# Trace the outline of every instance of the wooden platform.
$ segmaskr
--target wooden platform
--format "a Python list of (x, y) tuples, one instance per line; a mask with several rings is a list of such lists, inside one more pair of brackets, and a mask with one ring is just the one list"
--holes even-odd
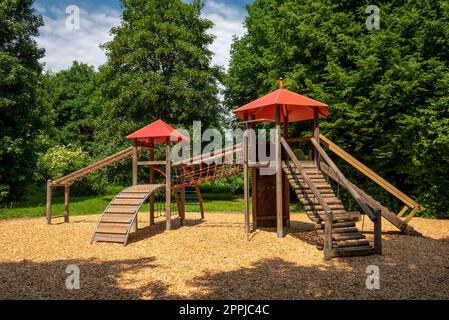
[[(334, 193), (331, 186), (323, 174), (317, 167), (314, 161), (299, 161), (302, 167), (326, 202), (332, 210), (333, 215), (332, 234), (332, 244), (334, 256), (364, 255), (374, 253), (373, 248), (363, 234), (358, 229), (355, 222), (360, 219), (360, 213), (346, 211), (341, 201)], [(315, 229), (317, 230), (320, 241), (317, 246), (319, 249), (323, 249), (324, 243), (324, 225), (325, 213), (319, 202), (314, 196), (313, 192), (304, 180), (299, 171), (295, 166), (293, 162), (286, 162), (284, 161), (282, 165), (291, 186), (294, 190), (299, 200), (303, 205), (308, 218), (315, 223)]]
[(115, 196), (102, 214), (93, 234), (91, 244), (95, 241), (118, 242), (126, 245), (131, 228), (137, 218), (137, 215), (142, 205), (149, 196), (158, 189), (165, 187), (163, 184), (148, 184), (144, 185), (139, 185), (128, 187)]

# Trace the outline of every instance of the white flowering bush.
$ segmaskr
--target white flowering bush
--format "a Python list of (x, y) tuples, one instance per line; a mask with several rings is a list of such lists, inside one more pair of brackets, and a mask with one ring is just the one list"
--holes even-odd
[[(49, 149), (44, 153), (38, 155), (37, 167), (35, 173), (35, 177), (36, 181), (42, 183), (49, 179), (55, 180), (90, 164), (92, 160), (88, 153), (84, 152), (81, 147), (75, 148), (70, 145), (59, 145)], [(102, 179), (97, 179), (98, 174), (94, 173), (84, 178), (80, 181), (75, 183), (72, 188), (72, 192), (75, 194), (84, 194), (101, 193), (104, 189), (104, 184)]]

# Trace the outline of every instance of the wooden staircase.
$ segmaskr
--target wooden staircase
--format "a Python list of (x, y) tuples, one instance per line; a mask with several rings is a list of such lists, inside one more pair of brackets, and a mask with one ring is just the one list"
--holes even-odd
[(128, 237), (133, 225), (136, 221), (138, 213), (142, 205), (151, 194), (158, 189), (166, 186), (162, 184), (148, 184), (146, 185), (139, 185), (128, 187), (115, 196), (102, 214), (93, 234), (91, 244), (95, 241), (118, 242), (126, 245)]
[[(376, 252), (367, 239), (358, 229), (355, 222), (360, 219), (360, 213), (356, 212), (347, 212), (344, 207), (341, 201), (335, 194), (331, 186), (323, 174), (317, 167), (315, 161), (299, 161), (303, 169), (323, 198), (333, 214), (332, 231), (332, 248), (333, 256), (367, 255)], [(322, 250), (324, 246), (325, 212), (320, 203), (309, 186), (304, 179), (299, 170), (292, 161), (283, 161), (282, 166), (283, 170), (287, 176), (290, 185), (303, 205), (306, 213), (310, 220), (314, 222), (319, 238), (318, 248)]]

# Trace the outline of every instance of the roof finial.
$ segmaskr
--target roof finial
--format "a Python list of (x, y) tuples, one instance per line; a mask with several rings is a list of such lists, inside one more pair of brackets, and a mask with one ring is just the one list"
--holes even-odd
[(283, 77), (279, 77), (278, 80), (279, 78), (279, 87), (280, 89), (284, 89)]

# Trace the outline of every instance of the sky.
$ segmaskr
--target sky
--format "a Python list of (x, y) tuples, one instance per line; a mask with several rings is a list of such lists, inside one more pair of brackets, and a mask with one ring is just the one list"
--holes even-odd
[[(106, 62), (105, 52), (98, 46), (111, 40), (109, 32), (111, 28), (120, 24), (122, 11), (119, 0), (35, 0), (34, 7), (38, 13), (43, 16), (45, 26), (40, 28), (40, 35), (36, 39), (38, 45), (46, 50), (45, 56), (42, 60), (45, 70), (56, 72), (68, 68), (74, 60), (82, 62), (98, 67)], [(252, 0), (206, 0), (206, 4), (202, 12), (202, 16), (214, 22), (214, 27), (209, 32), (217, 37), (210, 48), (214, 55), (212, 61), (214, 65), (228, 66), (230, 48), (233, 35), (241, 36), (246, 32), (243, 23), (246, 14), (245, 5)], [(73, 17), (76, 9), (79, 9), (79, 23)]]

